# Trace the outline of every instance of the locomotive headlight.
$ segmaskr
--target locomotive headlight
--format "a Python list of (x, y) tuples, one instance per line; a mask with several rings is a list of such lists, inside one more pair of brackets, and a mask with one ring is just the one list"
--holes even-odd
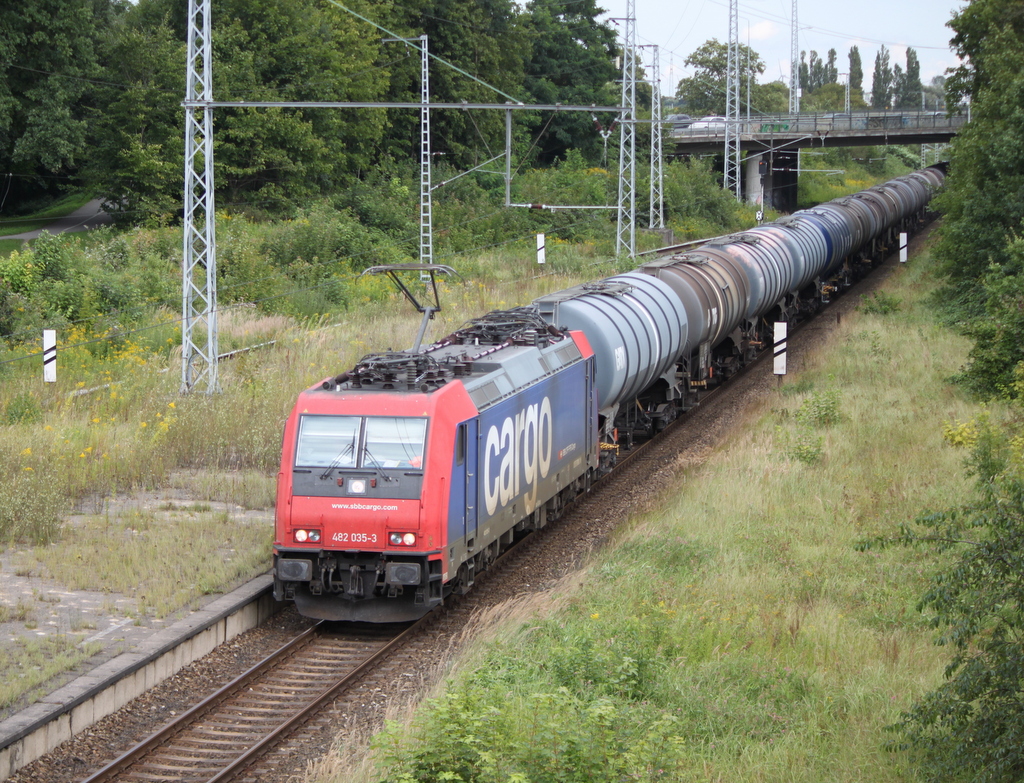
[(302, 543), (308, 542), (315, 543), (321, 541), (321, 531), (317, 529), (296, 529), (293, 534), (295, 542)]
[(353, 479), (349, 481), (348, 487), (349, 489), (349, 494), (365, 494), (366, 490), (366, 479)]
[(321, 532), (315, 529), (309, 531), (309, 541), (314, 542), (319, 542), (321, 538)]
[(301, 529), (294, 531), (294, 537), (297, 542), (302, 543), (307, 541), (308, 535), (308, 531)]
[(416, 535), (413, 533), (402, 533), (394, 532), (389, 534), (389, 543), (393, 546), (413, 546), (416, 542)]
[(416, 542), (416, 538), (415, 534), (411, 533), (405, 533), (402, 539), (403, 544), (407, 546), (413, 546)]

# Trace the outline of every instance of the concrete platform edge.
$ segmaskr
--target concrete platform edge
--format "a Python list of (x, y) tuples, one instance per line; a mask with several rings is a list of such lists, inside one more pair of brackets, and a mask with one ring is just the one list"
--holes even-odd
[(257, 626), (283, 607), (272, 596), (272, 578), (268, 573), (215, 600), (126, 653), (122, 654), (42, 698), (30, 707), (0, 723), (0, 781), (5, 780), (19, 769), (32, 762), (189, 664), (210, 652), (217, 646), (247, 630)]

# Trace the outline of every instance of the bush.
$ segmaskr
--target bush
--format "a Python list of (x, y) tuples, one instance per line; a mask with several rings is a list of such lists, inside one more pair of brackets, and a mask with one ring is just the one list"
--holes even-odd
[(857, 305), (856, 309), (860, 312), (867, 314), (882, 315), (888, 315), (899, 311), (901, 306), (901, 300), (895, 296), (882, 291), (877, 291), (869, 296), (865, 295), (861, 295), (861, 303)]
[(840, 392), (834, 388), (830, 388), (813, 393), (802, 402), (796, 414), (796, 419), (801, 425), (818, 428), (830, 427), (841, 422), (843, 416), (841, 407), (842, 403)]

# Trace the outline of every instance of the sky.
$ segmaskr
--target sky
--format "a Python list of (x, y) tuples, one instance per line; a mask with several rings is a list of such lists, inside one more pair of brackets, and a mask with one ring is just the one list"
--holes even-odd
[[(858, 45), (864, 72), (864, 89), (870, 92), (875, 56), (883, 43), (890, 52), (890, 65), (906, 66), (906, 50), (909, 45), (917, 51), (924, 85), (959, 62), (948, 46), (954, 32), (945, 23), (966, 4), (957, 0), (797, 0), (800, 50), (817, 51), (824, 61), (830, 48), (836, 48), (839, 73), (847, 72), (849, 48)], [(662, 77), (661, 90), (664, 95), (674, 95), (679, 80), (693, 73), (684, 63), (688, 55), (712, 37), (726, 43), (729, 35), (729, 0), (634, 0), (637, 45), (644, 46), (658, 45)], [(747, 44), (762, 57), (767, 67), (759, 82), (790, 79), (792, 0), (739, 0), (739, 43)], [(599, 6), (608, 10), (605, 20), (624, 19), (628, 0), (599, 0)], [(641, 57), (648, 73), (653, 56), (652, 49), (643, 49)]]

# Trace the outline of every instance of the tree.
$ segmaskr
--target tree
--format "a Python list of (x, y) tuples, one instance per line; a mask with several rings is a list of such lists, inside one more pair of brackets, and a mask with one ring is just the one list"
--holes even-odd
[[(386, 84), (383, 72), (368, 67), (376, 58), (380, 41), (368, 25), (336, 7), (309, 0), (218, 0), (214, 54), (214, 91), (223, 100), (328, 101), (381, 101)], [(215, 143), (218, 189), (225, 196), (227, 205), (247, 203), (264, 208), (292, 207), (353, 180), (357, 172), (369, 166), (384, 131), (384, 111), (373, 109), (240, 109), (225, 109), (217, 115)], [(365, 16), (371, 16), (372, 4), (361, 0), (348, 4)]]
[[(525, 88), (532, 102), (547, 104), (618, 105), (620, 93), (614, 61), (617, 50), (615, 30), (596, 19), (603, 12), (593, 0), (532, 0), (527, 5), (525, 22), (532, 45), (525, 69)], [(569, 149), (578, 149), (591, 163), (600, 160), (602, 140), (595, 131), (593, 118), (580, 112), (560, 112), (552, 116), (531, 113), (522, 119), (533, 137), (538, 137), (537, 158), (544, 163), (565, 158)], [(609, 126), (613, 118), (601, 118)]]
[(1024, 364), (1024, 344), (1019, 337), (1024, 331), (1024, 238), (1016, 236), (1007, 245), (1005, 263), (992, 264), (982, 278), (980, 286), (985, 297), (985, 316), (969, 323), (964, 330), (974, 341), (967, 367), (961, 374), (961, 380), (966, 387), (984, 397), (992, 396), (993, 390), (1001, 397), (1012, 397), (1019, 393), (1020, 388), (1014, 384), (1015, 375)]
[(773, 81), (762, 84), (752, 84), (751, 96), (752, 111), (764, 114), (778, 114), (787, 112), (789, 107), (790, 86), (780, 81)]
[(181, 208), (184, 161), (184, 115), (180, 102), (184, 95), (186, 47), (164, 16), (151, 24), (140, 24), (138, 11), (133, 9), (121, 23), (111, 30), (101, 44), (101, 59), (107, 64), (104, 83), (97, 87), (89, 157), (83, 169), (83, 177), (89, 188), (104, 201), (105, 209), (119, 222), (139, 225), (173, 222)]
[[(963, 63), (946, 81), (948, 105), (955, 106), (968, 96), (972, 101), (972, 119), (952, 142), (950, 174), (935, 203), (946, 216), (940, 227), (936, 255), (947, 281), (944, 297), (956, 321), (986, 318), (985, 303), (990, 298), (980, 283), (992, 266), (1005, 267), (1009, 261), (1009, 242), (1024, 226), (1024, 9), (1014, 0), (975, 0), (954, 17), (949, 25), (955, 30), (954, 45)], [(998, 393), (994, 382), (979, 381), (978, 389), (987, 385), (991, 394)]]
[(889, 107), (892, 99), (892, 90), (893, 72), (890, 66), (890, 53), (883, 44), (876, 55), (873, 75), (871, 107), (877, 109), (885, 109)]
[(121, 0), (34, 0), (33, 2), (7, 3), (0, 17), (0, 170), (12, 173), (14, 183), (7, 202), (25, 204), (40, 196), (50, 197), (72, 182), (87, 150), (88, 113), (95, 81), (100, 74), (96, 43), (125, 7)]
[[(409, 0), (382, 8), (377, 13), (380, 23), (400, 36), (414, 38), (426, 34), (431, 58), (429, 66), (430, 97), (432, 101), (504, 103), (507, 99), (501, 93), (526, 100), (524, 64), (529, 55), (530, 44), (524, 17), (510, 0)], [(500, 112), (438, 110), (431, 113), (431, 143), (434, 156), (457, 167), (471, 167), (491, 157), (504, 147), (505, 124)], [(420, 100), (421, 64), (419, 51), (392, 41), (381, 50), (381, 62), (391, 71), (385, 101), (415, 102)], [(398, 160), (418, 161), (420, 146), (419, 113), (408, 109), (390, 109), (387, 114), (388, 132), (384, 141), (386, 154)], [(376, 36), (380, 33), (366, 29), (363, 34)]]
[[(903, 525), (894, 541), (904, 544), (929, 546), (952, 559), (933, 579), (918, 608), (930, 613), (932, 626), (939, 629), (938, 644), (951, 646), (953, 655), (945, 673), (945, 681), (903, 714), (895, 727), (903, 736), (892, 747), (910, 751), (920, 766), (925, 780), (982, 783), (1016, 783), (1024, 774), (1024, 578), (1024, 455), (1021, 451), (1019, 425), (1002, 432), (987, 418), (947, 429), (947, 442), (971, 448), (967, 468), (976, 476), (977, 499), (961, 507), (920, 516), (914, 525)], [(1024, 374), (1017, 373), (1017, 385), (1024, 385)]]
[(906, 55), (906, 65), (904, 91), (900, 104), (900, 108), (915, 108), (919, 106), (920, 95), (923, 90), (920, 73), (920, 63), (916, 52), (912, 47), (908, 47)]
[(830, 83), (821, 86), (811, 94), (801, 99), (801, 110), (823, 112), (830, 111), (843, 111), (845, 107), (845, 85)]
[(937, 111), (945, 106), (945, 85), (946, 77), (943, 75), (937, 75), (932, 78), (930, 83), (922, 88), (925, 93), (926, 109)]
[[(724, 114), (726, 103), (726, 87), (728, 63), (728, 45), (711, 38), (703, 44), (686, 59), (685, 64), (694, 68), (694, 75), (680, 80), (676, 93), (683, 101), (683, 105), (687, 112), (693, 116)], [(740, 43), (738, 49), (740, 69), (740, 94), (744, 96), (748, 80), (756, 81), (756, 76), (764, 72), (765, 66), (760, 56), (747, 46)]]
[(950, 105), (957, 105), (966, 98), (978, 96), (988, 84), (988, 72), (991, 67), (996, 66), (1006, 44), (992, 39), (991, 34), (1004, 31), (1015, 40), (1024, 39), (1024, 7), (1012, 0), (974, 0), (953, 17), (949, 25), (956, 33), (950, 42), (962, 63), (953, 70), (947, 82), (947, 99)]
[(890, 94), (891, 96), (889, 105), (892, 108), (903, 108), (900, 104), (902, 100), (906, 85), (906, 77), (902, 67), (898, 63), (893, 66), (892, 73), (892, 78), (890, 84)]
[(851, 104), (855, 103), (855, 98), (859, 98), (859, 102), (863, 105), (863, 70), (861, 57), (858, 46), (854, 45), (849, 52), (849, 80), (851, 99)]
[(833, 47), (828, 52), (828, 59), (825, 65), (823, 84), (834, 84), (838, 82), (837, 52)]
[(894, 68), (892, 108), (909, 109), (919, 109), (921, 105), (921, 95), (923, 88), (920, 77), (920, 64), (915, 50), (909, 46), (906, 55), (906, 67), (904, 71), (897, 64)]
[[(111, 31), (102, 48), (106, 73), (94, 119), (91, 146), (96, 156), (88, 168), (89, 180), (119, 217), (134, 222), (163, 222), (177, 214), (182, 192), (183, 148), (182, 136), (186, 21), (178, 0), (140, 0)], [(332, 100), (380, 100), (384, 94), (386, 72), (369, 66), (375, 60), (380, 39), (367, 35), (368, 25), (337, 8), (306, 0), (220, 0), (214, 5), (213, 90), (217, 100), (327, 101)], [(214, 157), (217, 207), (274, 210), (291, 208), (349, 182), (372, 162), (384, 130), (384, 114), (381, 110), (232, 108), (215, 110)], [(368, 15), (367, 3), (358, 0), (351, 5)]]

